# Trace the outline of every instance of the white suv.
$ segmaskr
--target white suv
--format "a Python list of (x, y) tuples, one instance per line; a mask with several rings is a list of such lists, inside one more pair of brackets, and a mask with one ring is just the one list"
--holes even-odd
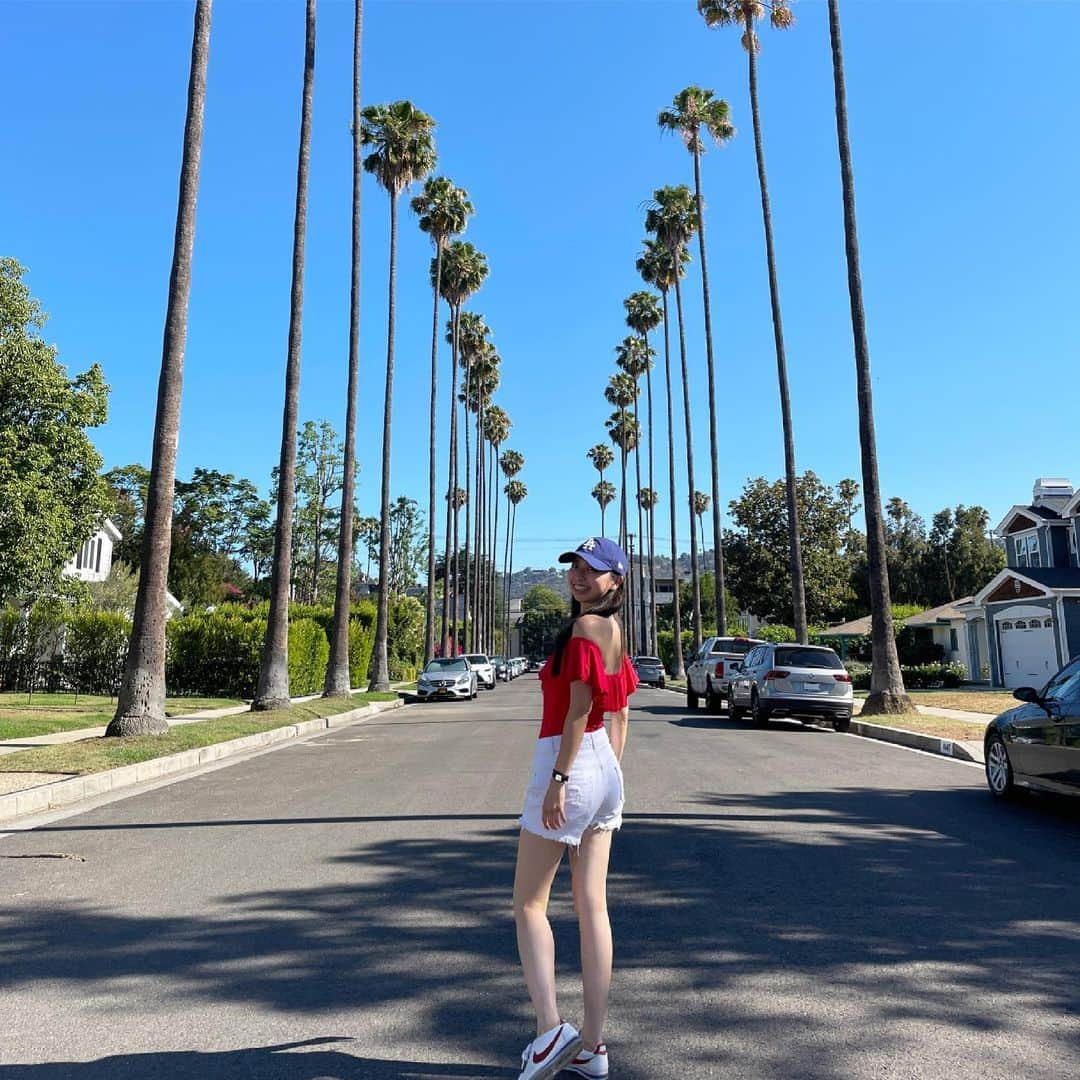
[(743, 660), (753, 647), (765, 643), (756, 639), (734, 636), (721, 637), (716, 636), (705, 639), (698, 653), (686, 667), (687, 687), (687, 708), (696, 709), (700, 700), (704, 698), (708, 712), (719, 714), (723, 700), (729, 699), (730, 681), (738, 671)]
[(837, 731), (848, 731), (853, 709), (853, 687), (851, 678), (834, 650), (828, 647), (793, 644), (763, 644), (752, 649), (744, 659), (741, 670), (731, 683), (730, 712), (732, 720), (741, 718), (748, 710), (756, 726), (764, 726), (772, 716), (830, 719)]
[(477, 675), (478, 684), (486, 689), (494, 689), (496, 684), (495, 667), (487, 655), (483, 654), (466, 654), (466, 658)]

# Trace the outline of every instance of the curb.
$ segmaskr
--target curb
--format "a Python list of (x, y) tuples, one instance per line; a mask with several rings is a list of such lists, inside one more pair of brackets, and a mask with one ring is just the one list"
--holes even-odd
[[(984, 764), (981, 740), (948, 740), (936, 736), (860, 721), (857, 716), (852, 717), (849, 734), (895, 744), (933, 754), (980, 765)], [(674, 687), (664, 687), (662, 691), (685, 696), (685, 690)]]
[(28, 815), (63, 808), (82, 800), (196, 768), (226, 758), (283, 743), (345, 725), (391, 709), (401, 708), (405, 704), (401, 699), (391, 702), (370, 702), (347, 712), (272, 729), (235, 739), (187, 750), (134, 764), (10, 793), (0, 797), (0, 824)]

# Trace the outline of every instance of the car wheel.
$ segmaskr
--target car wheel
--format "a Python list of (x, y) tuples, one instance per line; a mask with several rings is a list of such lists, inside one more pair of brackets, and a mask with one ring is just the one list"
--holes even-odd
[(1000, 799), (1010, 798), (1016, 794), (1017, 789), (1014, 781), (1014, 777), (1006, 746), (1000, 735), (995, 732), (987, 739), (985, 757), (985, 769), (988, 786), (992, 795)]
[(850, 713), (835, 718), (833, 722), (834, 730), (841, 733), (850, 731), (851, 717)]
[(657, 686), (658, 688), (663, 689), (665, 688), (665, 680), (662, 678), (658, 681)]
[(761, 705), (758, 694), (754, 692), (751, 697), (750, 710), (751, 719), (754, 725), (758, 727), (764, 727), (768, 725), (769, 719), (769, 713), (767, 709)]
[(729, 687), (727, 703), (729, 719), (734, 720), (742, 720), (745, 715), (746, 710), (735, 703), (734, 689)]
[(699, 697), (688, 685), (686, 696), (686, 704), (688, 709), (695, 710), (698, 708), (699, 701)]
[(723, 699), (721, 695), (713, 690), (711, 683), (707, 684), (706, 701), (706, 711), (714, 715), (720, 714), (722, 710)]

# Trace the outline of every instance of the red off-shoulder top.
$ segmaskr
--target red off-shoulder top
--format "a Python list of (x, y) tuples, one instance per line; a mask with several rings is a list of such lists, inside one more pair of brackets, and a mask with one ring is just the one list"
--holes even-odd
[(594, 641), (582, 637), (570, 637), (563, 651), (558, 676), (552, 673), (553, 657), (549, 659), (539, 673), (543, 700), (542, 722), (539, 739), (562, 734), (570, 705), (572, 683), (576, 681), (585, 682), (592, 688), (593, 702), (586, 726), (586, 732), (599, 730), (603, 725), (604, 713), (622, 709), (638, 684), (638, 678), (628, 658), (624, 658), (621, 668), (614, 676), (606, 672), (601, 651)]

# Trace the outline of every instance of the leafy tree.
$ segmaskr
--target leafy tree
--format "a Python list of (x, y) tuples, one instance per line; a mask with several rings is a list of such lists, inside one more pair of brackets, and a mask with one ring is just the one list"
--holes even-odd
[(961, 504), (952, 510), (946, 508), (935, 514), (925, 549), (923, 577), (927, 587), (927, 603), (934, 606), (974, 594), (986, 584), (1006, 563), (1004, 552), (992, 543), (988, 535), (989, 515), (982, 506), (967, 507)]
[[(725, 548), (728, 553), (728, 583), (743, 609), (772, 622), (782, 622), (791, 605), (786, 484), (781, 480), (771, 482), (759, 477), (747, 481), (740, 497), (729, 504), (736, 528), (725, 536)], [(807, 609), (814, 624), (828, 624), (844, 613), (851, 597), (850, 568), (842, 543), (847, 518), (845, 501), (810, 470), (798, 479), (797, 489), (799, 518), (804, 522)]]
[(305, 26), (305, 52), (294, 220), (289, 321), (282, 430), (280, 447), (277, 510), (271, 577), (270, 606), (260, 659), (259, 677), (251, 709), (257, 712), (291, 705), (288, 657), (288, 611), (293, 573), (292, 562), (294, 501), (300, 380), (301, 348), (307, 205), (315, 60), (315, 0), (307, 0)]
[(127, 564), (114, 559), (108, 576), (105, 581), (86, 582), (89, 607), (97, 611), (119, 613), (129, 617), (134, 609), (138, 585), (138, 571), (133, 569)]
[(297, 500), (294, 533), (294, 579), (297, 584), (293, 597), (315, 605), (319, 601), (322, 574), (333, 555), (339, 531), (340, 511), (334, 498), (340, 491), (343, 483), (344, 449), (330, 423), (324, 420), (317, 424), (308, 420), (298, 437), (296, 482)]
[(124, 562), (137, 569), (140, 560), (150, 473), (144, 466), (135, 463), (111, 469), (104, 474), (103, 478), (108, 490), (109, 503), (107, 514), (121, 534), (121, 541), (113, 547), (114, 562)]
[(924, 519), (912, 510), (907, 502), (894, 496), (887, 502), (885, 526), (886, 554), (891, 598), (897, 603), (927, 603), (928, 595), (924, 575), (927, 552), (926, 529)]
[[(724, 583), (718, 468), (719, 456), (718, 449), (715, 392), (714, 357), (705, 234), (704, 207), (701, 178), (701, 157), (705, 150), (704, 129), (718, 145), (723, 146), (736, 132), (729, 119), (728, 102), (716, 97), (712, 90), (691, 86), (676, 94), (670, 110), (662, 110), (657, 118), (661, 130), (679, 133), (693, 158), (699, 247), (701, 267), (710, 423), (710, 452), (712, 491), (713, 558), (715, 578)], [(717, 634), (727, 634), (725, 608), (721, 588), (721, 604), (717, 614)]]
[(528, 590), (522, 600), (522, 649), (527, 656), (546, 655), (553, 649), (555, 638), (568, 615), (565, 600), (557, 593), (545, 585), (536, 585)]
[(51, 590), (59, 580), (63, 566), (94, 531), (102, 514), (108, 509), (108, 488), (98, 474), (102, 461), (84, 431), (106, 421), (108, 389), (98, 364), (72, 379), (57, 359), (57, 351), (38, 335), (47, 318), (21, 278), (27, 271), (13, 259), (3, 257), (0, 261), (0, 604)]
[(400, 496), (395, 502), (390, 512), (390, 569), (389, 586), (392, 594), (400, 595), (418, 582), (426, 551), (425, 522), (416, 500)]
[(381, 528), (376, 636), (371, 668), (370, 689), (374, 691), (387, 690), (389, 686), (387, 639), (389, 562), (390, 554), (389, 516), (390, 507), (391, 427), (395, 349), (397, 227), (398, 200), (404, 191), (431, 172), (436, 161), (433, 137), (435, 121), (408, 101), (399, 101), (389, 105), (369, 106), (362, 111), (362, 143), (371, 149), (362, 165), (388, 194), (390, 213), (390, 236), (386, 371), (383, 407), (382, 473), (380, 515)]

